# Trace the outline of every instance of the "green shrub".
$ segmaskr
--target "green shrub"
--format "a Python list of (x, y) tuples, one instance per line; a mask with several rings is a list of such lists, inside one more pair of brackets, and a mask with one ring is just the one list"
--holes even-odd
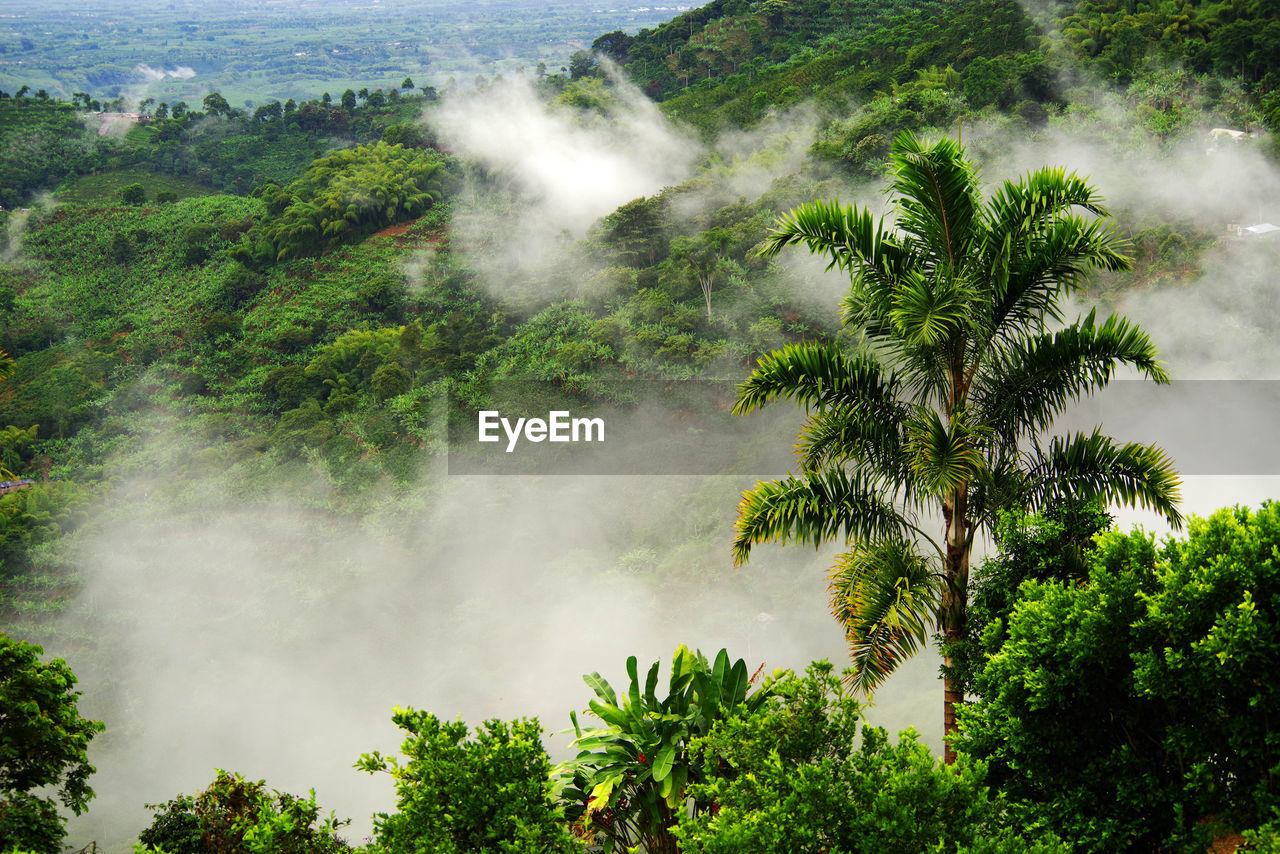
[(108, 252), (112, 260), (118, 263), (126, 263), (134, 257), (135, 251), (134, 241), (128, 235), (123, 232), (117, 232), (112, 235), (111, 243)]
[(300, 453), (304, 447), (321, 447), (335, 435), (332, 424), (316, 400), (308, 399), (296, 408), (282, 413), (280, 420), (272, 434), (272, 443), (291, 453)]
[(286, 408), (295, 408), (314, 392), (314, 385), (302, 366), (294, 365), (277, 366), (269, 371), (263, 382), (262, 392)]
[(382, 365), (375, 370), (370, 380), (370, 391), (375, 398), (383, 400), (403, 394), (411, 388), (413, 380), (412, 375), (398, 363), (390, 362)]
[(628, 687), (620, 694), (596, 672), (583, 677), (598, 697), (590, 703), (590, 711), (606, 725), (599, 729), (580, 730), (576, 715), (571, 715), (577, 735), (574, 744), (582, 750), (576, 758), (560, 766), (566, 815), (581, 835), (607, 839), (606, 850), (622, 852), (641, 848), (654, 854), (675, 854), (677, 843), (673, 831), (682, 816), (705, 814), (715, 801), (700, 794), (696, 785), (716, 773), (716, 764), (694, 740), (708, 733), (717, 721), (755, 714), (769, 695), (768, 689), (753, 690), (745, 660), (731, 662), (726, 649), (719, 650), (713, 663), (681, 644), (674, 654), (665, 697), (657, 694), (660, 662), (654, 662), (647, 672), (642, 693), (636, 657), (627, 659)]
[(222, 282), (219, 291), (218, 303), (225, 308), (233, 310), (249, 300), (261, 290), (266, 284), (266, 277), (260, 273), (254, 272), (239, 264), (235, 264)]
[(397, 812), (375, 816), (375, 845), (389, 852), (436, 852), (444, 854), (567, 854), (580, 850), (571, 839), (548, 792), (547, 783), (551, 765), (541, 741), (541, 729), (536, 720), (503, 721), (490, 720), (476, 730), (474, 739), (468, 739), (468, 727), (461, 721), (446, 724), (431, 713), (410, 709), (395, 709), (392, 720), (408, 734), (401, 748), (408, 760), (403, 764), (376, 752), (362, 756), (356, 766), (366, 771), (390, 773), (397, 792)]
[(209, 243), (213, 235), (213, 227), (207, 224), (196, 224), (186, 228), (181, 242), (183, 263), (189, 267), (203, 262), (208, 258), (210, 250)]
[(747, 854), (751, 852), (787, 852), (791, 854), (920, 854), (924, 852), (1027, 852), (1067, 854), (1052, 838), (1030, 843), (1004, 824), (1002, 804), (989, 795), (983, 765), (962, 761), (952, 766), (941, 765), (910, 729), (892, 744), (884, 730), (864, 724), (860, 707), (828, 662), (816, 662), (801, 677), (789, 672), (775, 674), (766, 684), (772, 696), (758, 714), (719, 721), (695, 746), (718, 760), (718, 773), (710, 780), (693, 788), (696, 795), (717, 805), (712, 810), (683, 817), (677, 830), (683, 854)]
[(58, 814), (56, 803), (46, 798), (39, 798), (26, 793), (14, 793), (0, 798), (0, 850), (17, 854), (57, 854), (61, 852), (65, 820)]
[(123, 187), (119, 192), (120, 200), (126, 204), (133, 205), (140, 205), (144, 203), (146, 199), (145, 189), (141, 183), (132, 183)]
[(179, 796), (162, 805), (150, 806), (157, 814), (151, 825), (138, 835), (139, 844), (161, 848), (168, 854), (341, 854), (352, 849), (335, 834), (348, 822), (334, 817), (321, 818), (313, 790), (304, 798), (266, 788), (264, 781), (251, 782), (239, 775), (219, 770), (213, 782), (202, 792), (194, 796)]
[(202, 331), (205, 338), (210, 341), (214, 341), (225, 336), (239, 336), (241, 329), (241, 319), (236, 315), (228, 312), (220, 311), (212, 314), (202, 326)]
[(208, 387), (206, 379), (199, 374), (192, 372), (186, 372), (181, 377), (179, 383), (180, 393), (185, 396), (202, 395), (207, 391)]
[(1158, 546), (1143, 532), (1100, 536), (1085, 582), (1025, 581), (1003, 632), (995, 622), (983, 635), (985, 662), (972, 687), (980, 700), (963, 711), (955, 747), (985, 761), (1013, 806), (1039, 819), (1082, 850), (1204, 850), (1211, 836), (1225, 829), (1256, 826), (1280, 808), (1280, 746), (1262, 709), (1280, 708), (1280, 683), (1260, 676), (1280, 669), (1280, 506), (1268, 501), (1255, 513), (1237, 507), (1189, 522), (1187, 539)]
[(357, 297), (368, 311), (382, 313), (387, 319), (392, 320), (399, 318), (403, 312), (405, 293), (403, 283), (393, 280), (389, 275), (377, 275), (362, 282), (357, 289)]
[(290, 326), (277, 331), (274, 338), (274, 345), (284, 352), (289, 353), (301, 352), (314, 343), (315, 337), (310, 329), (297, 326)]

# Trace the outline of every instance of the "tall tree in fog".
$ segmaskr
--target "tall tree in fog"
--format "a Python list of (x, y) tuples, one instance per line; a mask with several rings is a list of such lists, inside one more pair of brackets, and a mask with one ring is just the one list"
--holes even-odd
[[(1130, 262), (1096, 191), (1078, 176), (1048, 167), (1002, 186), (984, 203), (976, 170), (957, 143), (946, 138), (928, 147), (907, 133), (893, 144), (891, 159), (896, 228), (855, 206), (811, 201), (783, 216), (763, 251), (770, 256), (795, 243), (826, 257), (852, 278), (841, 319), (860, 339), (856, 349), (829, 342), (790, 345), (765, 357), (739, 391), (735, 411), (745, 414), (778, 397), (791, 398), (811, 412), (798, 440), (800, 472), (744, 493), (736, 526), (735, 559), (742, 564), (756, 543), (794, 540), (817, 545), (841, 535), (849, 547), (832, 569), (832, 610), (845, 630), (859, 687), (870, 691), (936, 632), (945, 658), (944, 732), (951, 735), (962, 694), (950, 670), (949, 646), (964, 637), (971, 551), (976, 537), (1006, 508), (1039, 507), (1063, 495), (1093, 496), (1154, 509), (1178, 525), (1178, 478), (1166, 453), (1154, 446), (1118, 443), (1097, 431), (1047, 439), (1041, 434), (1069, 404), (1107, 383), (1118, 365), (1129, 365), (1157, 383), (1169, 381), (1147, 333), (1116, 314), (1099, 323), (1094, 313), (1052, 332), (1047, 323), (1061, 324), (1060, 303), (1092, 269), (1125, 270)], [(942, 514), (942, 536), (929, 533), (925, 514)]]

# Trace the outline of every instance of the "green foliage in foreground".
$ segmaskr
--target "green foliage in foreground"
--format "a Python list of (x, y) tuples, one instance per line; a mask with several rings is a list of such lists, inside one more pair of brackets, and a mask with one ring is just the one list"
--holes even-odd
[(579, 835), (604, 845), (604, 851), (627, 852), (639, 846), (651, 854), (676, 853), (678, 844), (671, 832), (683, 814), (701, 815), (712, 805), (708, 799), (690, 797), (689, 788), (715, 771), (702, 750), (691, 746), (692, 740), (708, 734), (717, 722), (754, 714), (769, 694), (768, 690), (749, 691), (752, 679), (742, 658), (731, 664), (727, 651), (721, 648), (713, 663), (682, 645), (675, 651), (666, 698), (657, 697), (660, 663), (655, 661), (648, 671), (642, 689), (634, 655), (626, 661), (630, 684), (621, 698), (598, 672), (583, 677), (598, 697), (589, 703), (590, 711), (607, 725), (603, 728), (581, 731), (573, 714), (579, 756), (559, 769), (567, 783), (560, 796), (566, 803), (566, 815)]
[(80, 815), (94, 794), (87, 781), (94, 769), (87, 760), (88, 743), (105, 728), (102, 723), (82, 718), (76, 707), (80, 693), (72, 690), (77, 680), (62, 659), (41, 662), (42, 648), (0, 634), (0, 851), (19, 846), (46, 854), (60, 852), (65, 820), (57, 814), (57, 803)]
[(994, 621), (981, 638), (989, 659), (972, 685), (981, 700), (964, 712), (957, 748), (989, 763), (993, 780), (1030, 820), (1040, 820), (1084, 850), (1129, 851), (1169, 850), (1203, 851), (1211, 833), (1262, 824), (1280, 807), (1280, 743), (1269, 712), (1280, 707), (1280, 687), (1272, 677), (1280, 667), (1280, 504), (1270, 501), (1256, 511), (1226, 509), (1190, 523), (1188, 539), (1157, 546), (1149, 535), (1110, 533), (1100, 538), (1086, 584), (1052, 580), (1024, 582), (1006, 627)]
[(719, 759), (719, 773), (709, 781), (692, 787), (696, 797), (712, 808), (682, 818), (677, 834), (684, 854), (746, 854), (750, 852), (787, 852), (791, 854), (918, 854), (929, 851), (1064, 852), (1070, 850), (1048, 837), (1030, 843), (1005, 827), (1003, 802), (985, 787), (983, 764), (963, 762), (943, 767), (909, 729), (893, 745), (884, 730), (864, 724), (859, 706), (828, 662), (818, 662), (800, 676), (789, 673), (771, 685), (771, 696), (759, 713), (720, 721), (694, 746)]
[(1019, 589), (1024, 581), (1078, 583), (1087, 579), (1096, 535), (1110, 528), (1111, 518), (1099, 502), (1067, 501), (1050, 503), (1039, 515), (1020, 511), (1003, 514), (995, 527), (994, 537), (998, 552), (983, 561), (973, 575), (970, 606), (963, 640), (946, 646), (946, 656), (951, 661), (955, 678), (966, 694), (972, 694), (974, 678), (986, 662), (985, 652), (999, 647), (1007, 636), (1008, 617), (1019, 600)]
[(219, 770), (214, 780), (205, 790), (194, 796), (179, 796), (162, 805), (151, 805), (157, 814), (151, 825), (139, 834), (139, 843), (148, 850), (161, 850), (167, 854), (341, 854), (352, 849), (335, 834), (348, 822), (332, 816), (321, 818), (313, 790), (304, 798), (268, 789), (263, 781), (250, 781), (237, 774)]
[(392, 720), (408, 734), (401, 748), (408, 760), (403, 763), (375, 752), (362, 756), (356, 767), (369, 772), (389, 772), (396, 783), (397, 813), (375, 815), (374, 851), (402, 854), (421, 852), (440, 854), (567, 854), (579, 850), (570, 837), (551, 798), (549, 787), (550, 762), (540, 739), (541, 729), (536, 720), (504, 721), (490, 720), (477, 729), (474, 740), (468, 739), (468, 727), (461, 721), (446, 724), (430, 712), (396, 708)]

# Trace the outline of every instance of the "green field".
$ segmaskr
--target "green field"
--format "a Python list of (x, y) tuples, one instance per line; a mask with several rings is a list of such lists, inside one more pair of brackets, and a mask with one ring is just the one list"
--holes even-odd
[(88, 204), (119, 200), (119, 191), (129, 184), (140, 183), (144, 187), (148, 201), (154, 201), (158, 193), (167, 191), (176, 195), (178, 199), (207, 195), (217, 192), (214, 188), (196, 182), (173, 176), (159, 174), (144, 168), (129, 168), (82, 176), (59, 187), (55, 193), (61, 201)]

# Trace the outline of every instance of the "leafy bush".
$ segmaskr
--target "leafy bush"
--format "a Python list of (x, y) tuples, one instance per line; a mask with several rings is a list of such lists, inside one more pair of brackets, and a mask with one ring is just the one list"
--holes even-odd
[(117, 232), (112, 235), (110, 247), (108, 253), (111, 259), (119, 263), (126, 263), (134, 257), (135, 253), (135, 248), (134, 243), (126, 233), (122, 232)]
[(257, 294), (266, 285), (266, 276), (250, 270), (241, 265), (233, 265), (220, 285), (219, 301), (220, 305), (229, 310), (234, 310)]
[(981, 638), (989, 658), (973, 683), (980, 700), (964, 712), (956, 747), (990, 763), (993, 779), (1028, 816), (1042, 819), (1067, 840), (1086, 850), (1202, 850), (1217, 830), (1256, 826), (1280, 806), (1280, 746), (1262, 710), (1280, 706), (1280, 684), (1259, 676), (1280, 670), (1280, 504), (1267, 502), (1255, 514), (1240, 508), (1190, 522), (1188, 539), (1157, 547), (1149, 535), (1109, 533), (1099, 539), (1086, 584), (1027, 580), (1003, 633), (994, 624)]
[(674, 654), (666, 698), (656, 696), (660, 663), (656, 662), (649, 668), (642, 691), (634, 655), (626, 661), (630, 684), (622, 699), (597, 672), (583, 677), (598, 697), (590, 703), (590, 711), (606, 724), (604, 728), (582, 731), (573, 715), (580, 755), (559, 767), (566, 784), (560, 795), (577, 832), (588, 839), (603, 838), (606, 851), (626, 852), (638, 845), (651, 854), (678, 851), (673, 829), (684, 814), (700, 815), (711, 807), (712, 800), (692, 794), (692, 787), (713, 772), (713, 765), (693, 740), (708, 733), (714, 722), (753, 714), (769, 695), (768, 689), (749, 693), (752, 679), (742, 658), (731, 664), (726, 650), (720, 650), (713, 662), (681, 645)]
[(0, 798), (0, 845), (7, 854), (55, 854), (63, 849), (61, 845), (65, 833), (64, 826), (65, 821), (58, 813), (56, 805), (50, 800), (25, 793), (12, 793)]
[(151, 825), (139, 834), (139, 844), (161, 848), (168, 854), (341, 854), (352, 849), (335, 834), (348, 822), (334, 817), (321, 818), (313, 790), (304, 798), (266, 788), (264, 781), (248, 781), (240, 775), (219, 770), (213, 782), (196, 796), (179, 796), (162, 805), (151, 805), (157, 814)]
[(241, 320), (238, 315), (223, 311), (213, 313), (205, 322), (202, 327), (202, 331), (206, 339), (210, 341), (215, 341), (225, 336), (239, 336), (241, 329)]
[(68, 532), (80, 522), (90, 498), (86, 490), (74, 481), (53, 481), (40, 483), (0, 496), (0, 566), (3, 570), (0, 577), (10, 576), (28, 567), (30, 560), (28, 551), (32, 546), (51, 541)]
[(1096, 535), (1108, 529), (1112, 519), (1097, 502), (1060, 501), (1050, 505), (1039, 514), (1019, 512), (1001, 514), (995, 530), (996, 554), (984, 560), (975, 570), (971, 579), (970, 600), (964, 636), (960, 642), (947, 645), (943, 653), (952, 663), (954, 676), (965, 693), (974, 693), (974, 677), (981, 670), (990, 651), (999, 647), (1007, 636), (1008, 618), (1019, 598), (1019, 586), (1026, 581), (1080, 582), (1087, 578)]
[(141, 183), (132, 183), (123, 187), (119, 192), (120, 200), (126, 204), (135, 205), (139, 205), (144, 203), (146, 199), (146, 194), (145, 189)]
[(397, 813), (375, 816), (375, 845), (382, 851), (445, 854), (568, 854), (578, 850), (561, 822), (547, 788), (551, 766), (540, 739), (541, 729), (536, 720), (503, 721), (490, 720), (476, 730), (474, 741), (468, 739), (468, 728), (463, 722), (445, 723), (429, 712), (396, 708), (391, 719), (409, 734), (401, 748), (408, 760), (404, 764), (375, 752), (362, 756), (356, 767), (369, 772), (387, 772), (394, 778), (397, 795)]
[(812, 664), (803, 676), (779, 673), (769, 684), (771, 696), (758, 714), (719, 721), (695, 746), (718, 760), (718, 772), (709, 780), (692, 788), (695, 796), (713, 807), (682, 818), (678, 831), (683, 854), (745, 854), (751, 852), (874, 854), (918, 854), (926, 851), (955, 852), (959, 850), (1067, 852), (1050, 839), (1035, 848), (1003, 825), (1002, 803), (990, 795), (984, 783), (985, 766), (968, 762), (943, 767), (909, 729), (892, 745), (884, 730), (864, 724), (859, 706), (826, 661)]
[(407, 392), (412, 384), (412, 375), (398, 363), (388, 362), (378, 367), (371, 376), (369, 384), (372, 395), (379, 400), (384, 400)]
[(207, 259), (209, 254), (209, 243), (213, 235), (214, 230), (212, 226), (202, 223), (191, 225), (185, 229), (181, 242), (183, 262), (189, 266), (201, 263)]

